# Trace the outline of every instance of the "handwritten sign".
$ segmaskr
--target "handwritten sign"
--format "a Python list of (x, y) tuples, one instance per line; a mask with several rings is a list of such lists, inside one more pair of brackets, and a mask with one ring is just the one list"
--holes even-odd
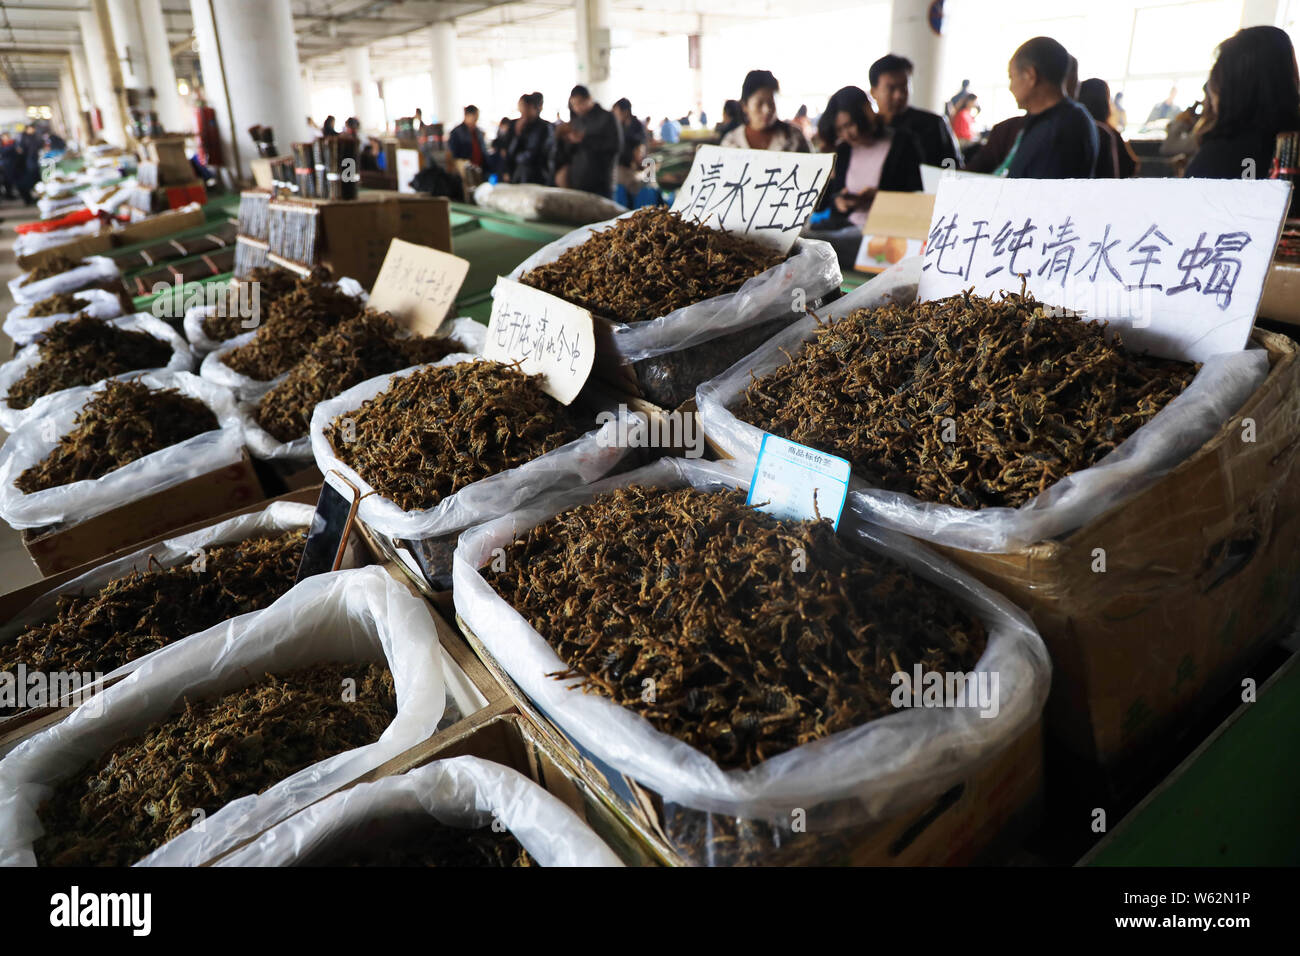
[(788, 251), (810, 216), (826, 186), (834, 164), (834, 155), (737, 149), (706, 145), (697, 149), (690, 172), (676, 195), (672, 210), (684, 217), (724, 231), (744, 234), (748, 238), (783, 252)]
[(542, 291), (500, 276), (493, 291), (493, 305), (483, 354), (485, 358), (507, 363), (521, 362), (521, 370), (528, 374), (542, 374), (544, 390), (566, 406), (577, 396), (591, 371), (596, 353), (591, 312)]
[(1060, 181), (952, 178), (941, 182), (925, 250), (919, 297), (928, 301), (972, 288), (982, 294), (1020, 290), (1022, 277), (1038, 300), (1111, 323), (1128, 346), (1162, 357), (1192, 361), (1245, 347), (1289, 202), (1290, 184), (1267, 180), (1138, 179)]
[(374, 284), (369, 303), (372, 309), (389, 312), (403, 321), (411, 331), (421, 335), (433, 335), (449, 315), (469, 269), (469, 262), (445, 252), (399, 239), (393, 239)]
[(747, 503), (778, 518), (790, 520), (811, 520), (829, 517), (837, 529), (847, 494), (851, 468), (848, 461), (787, 440), (769, 433), (764, 435), (750, 487)]

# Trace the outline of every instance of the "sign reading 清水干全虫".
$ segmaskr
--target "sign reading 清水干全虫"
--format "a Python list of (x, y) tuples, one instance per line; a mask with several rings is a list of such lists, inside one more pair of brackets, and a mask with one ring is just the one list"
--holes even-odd
[(788, 251), (808, 220), (828, 182), (834, 165), (834, 155), (739, 149), (706, 145), (698, 148), (690, 171), (677, 194), (671, 210), (687, 219), (728, 232), (739, 233), (749, 239), (783, 252)]
[(1021, 291), (1022, 281), (1038, 300), (1111, 323), (1130, 348), (1168, 358), (1196, 361), (1245, 347), (1289, 201), (1290, 185), (1272, 180), (1132, 179), (1128, 180), (1022, 180), (951, 178), (941, 181), (925, 249), (919, 297), (927, 301), (971, 289), (980, 294)]

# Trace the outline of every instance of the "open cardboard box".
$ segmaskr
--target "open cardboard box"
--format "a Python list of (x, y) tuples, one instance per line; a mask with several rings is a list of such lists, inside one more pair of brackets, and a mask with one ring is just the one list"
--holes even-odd
[(182, 526), (205, 520), (207, 524), (224, 514), (266, 498), (246, 450), (238, 461), (75, 524), (23, 530), (22, 537), (24, 547), (42, 574), (47, 576), (84, 564), (123, 548), (133, 548)]
[[(1126, 793), (1151, 754), (1167, 749), (1193, 722), (1191, 718), (1240, 681), (1268, 645), (1289, 635), (1300, 612), (1300, 349), (1286, 336), (1256, 330), (1254, 340), (1268, 349), (1272, 370), (1259, 389), (1202, 449), (1146, 489), (1068, 535), (1005, 554), (937, 549), (1030, 613), (1053, 658), (1053, 688), (1045, 711), (1049, 742), (1100, 773), (1113, 792)], [(1106, 573), (1093, 572), (1097, 548), (1105, 549)], [(1246, 419), (1254, 421), (1254, 441), (1244, 441)]]
[[(504, 687), (496, 681), (447, 619), (431, 608), (442, 655), (442, 665), (448, 689), (447, 710), (434, 736), (352, 782), (348, 786), (405, 771), (435, 760), (471, 753), (513, 767), (556, 795), (597, 831), (626, 863), (637, 864), (657, 862), (647, 844), (596, 795), (588, 781), (554, 749), (547, 738), (521, 715)], [(231, 517), (265, 508), (271, 501), (262, 501), (214, 518), (189, 525), (25, 587), (0, 596), (0, 623), (10, 620), (46, 592), (103, 563), (164, 539), (195, 531)], [(67, 716), (74, 708), (66, 706), (30, 710), (0, 721), (0, 755)], [(415, 592), (404, 571), (369, 546), (364, 535), (360, 537), (365, 561), (384, 565), (387, 571)], [(273, 500), (315, 504), (320, 492), (319, 486), (299, 490)]]
[[(877, 824), (834, 832), (835, 847), (831, 855), (822, 855), (815, 843), (811, 853), (804, 852), (797, 834), (789, 847), (774, 853), (768, 862), (777, 865), (932, 866), (997, 862), (1010, 856), (1040, 821), (1043, 805), (1043, 757), (1041, 722), (1037, 722), (982, 768), (932, 801)], [(458, 615), (460, 630), (492, 677), (505, 691), (551, 753), (578, 770), (586, 788), (660, 864), (675, 866), (693, 865), (684, 852), (666, 834), (661, 797), (599, 761), (577, 745), (532, 704)], [(617, 852), (618, 848), (602, 829), (596, 829)]]

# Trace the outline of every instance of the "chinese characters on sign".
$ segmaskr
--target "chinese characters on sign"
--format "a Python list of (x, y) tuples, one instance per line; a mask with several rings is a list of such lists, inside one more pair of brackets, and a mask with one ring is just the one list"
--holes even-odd
[(469, 264), (466, 260), (432, 248), (394, 239), (391, 243), (370, 297), (369, 306), (375, 310), (391, 312), (405, 322), (413, 332), (423, 335), (433, 335), (448, 316), (468, 272)]
[(814, 520), (828, 517), (837, 529), (847, 494), (851, 467), (847, 460), (770, 434), (764, 435), (751, 481), (747, 503), (778, 518), (790, 520)]
[(521, 370), (528, 374), (543, 374), (543, 389), (564, 404), (569, 404), (581, 389), (592, 369), (595, 353), (593, 322), (590, 312), (549, 294), (506, 278), (498, 278), (493, 294), (493, 305), (484, 352), (486, 358), (507, 363), (519, 362)]
[(681, 216), (724, 231), (742, 233), (752, 240), (786, 252), (790, 248), (813, 211), (830, 176), (834, 161), (834, 154), (811, 154), (733, 149), (707, 145), (697, 149), (691, 170), (678, 192), (672, 209)]
[(1075, 180), (1063, 181), (950, 179), (941, 182), (923, 258), (920, 297), (928, 300), (972, 289), (981, 294), (1020, 290), (1022, 281), (1033, 295), (1051, 305), (1072, 309), (1120, 328), (1127, 344), (1167, 357), (1199, 361), (1215, 353), (1240, 349), (1246, 344), (1288, 201), (1289, 185), (1274, 181), (1170, 180)]

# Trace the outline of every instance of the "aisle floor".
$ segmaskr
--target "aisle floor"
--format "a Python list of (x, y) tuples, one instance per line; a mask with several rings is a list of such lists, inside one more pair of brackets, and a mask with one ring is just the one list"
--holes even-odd
[[(24, 206), (20, 200), (0, 200), (0, 317), (5, 316), (14, 305), (7, 283), (20, 273), (13, 251), (16, 235), (13, 229), (13, 224), (37, 218), (36, 206)], [(39, 580), (42, 576), (22, 546), (20, 533), (0, 522), (0, 593), (8, 592)], [(11, 340), (0, 331), (0, 357), (7, 359), (11, 353)], [(0, 437), (8, 437), (0, 430)]]

